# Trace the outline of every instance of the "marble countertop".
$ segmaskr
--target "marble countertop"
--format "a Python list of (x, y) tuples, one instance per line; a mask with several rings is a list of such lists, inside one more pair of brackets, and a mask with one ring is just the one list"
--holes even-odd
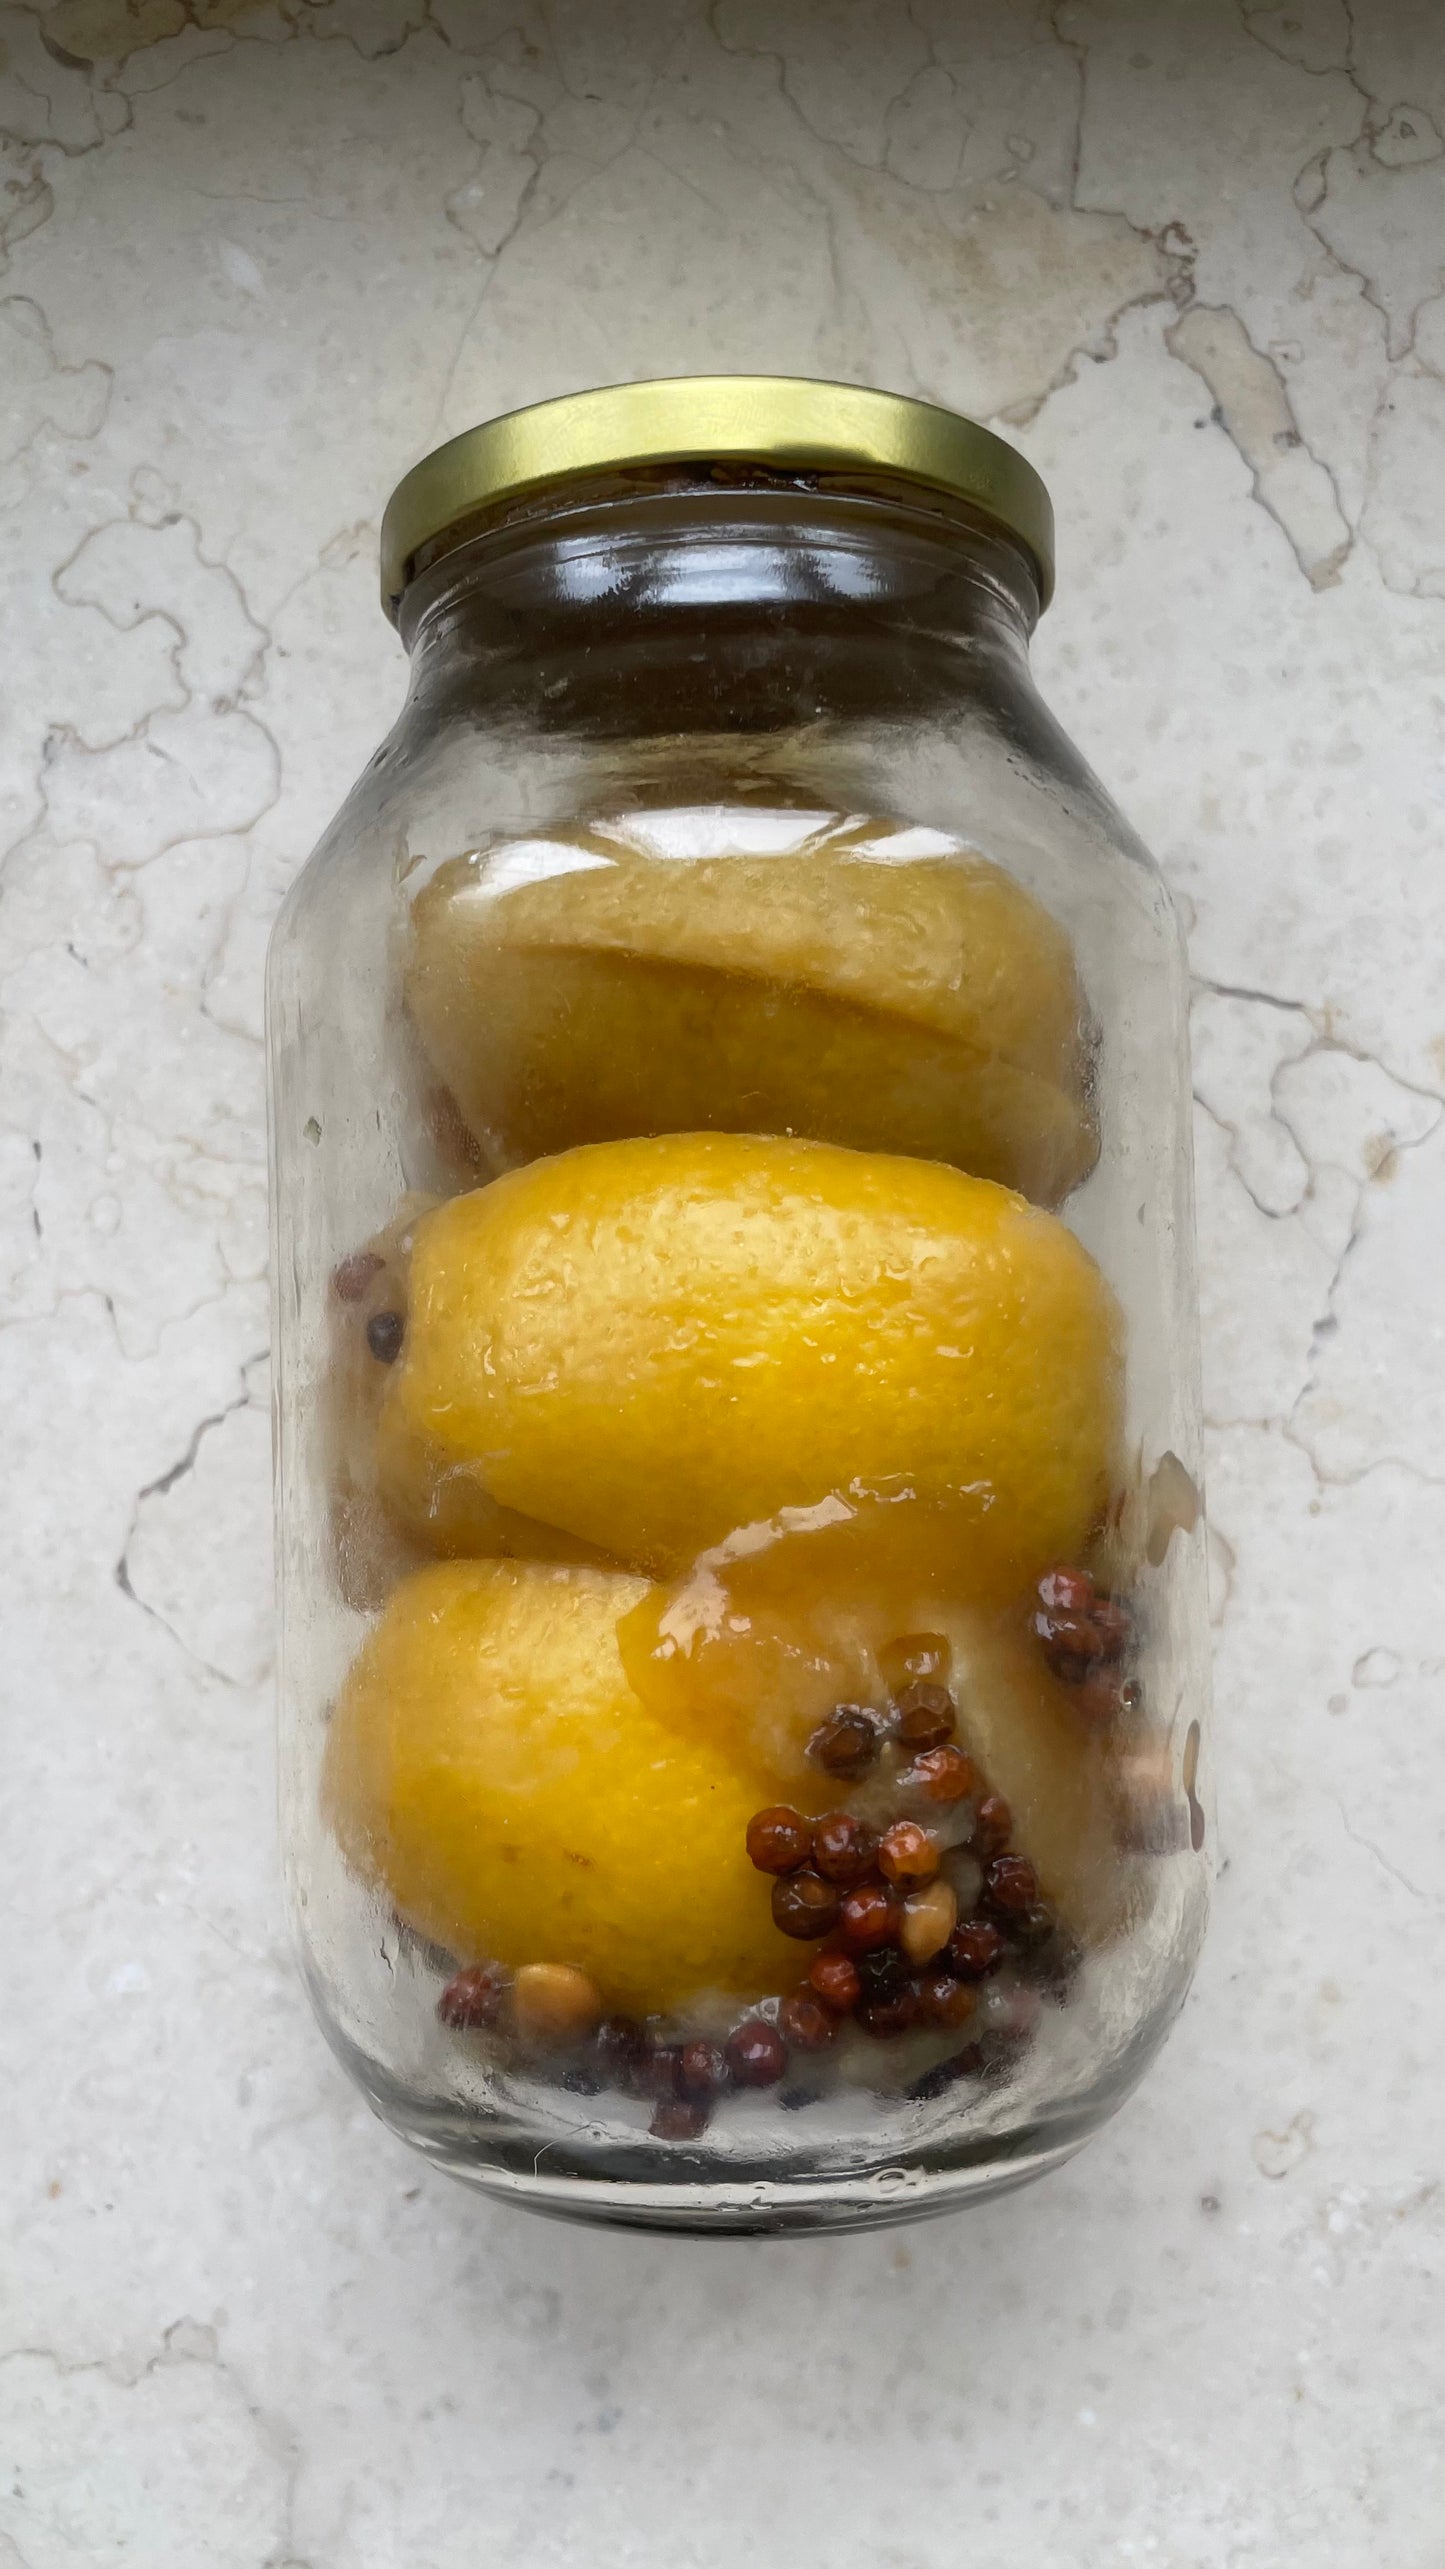
[[(738, 2558), (881, 2569), (1004, 2559), (1025, 2569), (1438, 2569), (1444, 2555), (1439, 2041), (1445, 1170), (1445, 63), (1434, 2), (979, 0), (40, 0), (0, 9), (0, 702), (5, 1720), (0, 2559), (5, 2569), (719, 2569)], [(260, 967), (275, 903), (397, 705), (403, 663), (374, 603), (377, 514), (394, 478), (424, 447), (482, 414), (588, 381), (701, 367), (836, 373), (941, 397), (1014, 433), (1051, 483), (1061, 518), (1061, 589), (1037, 653), (1053, 703), (1166, 867), (1192, 924), (1217, 1660), (1221, 1881), (1198, 1989), (1150, 2082), (1107, 2135), (1047, 2186), (960, 2219), (854, 2242), (702, 2246), (568, 2232), (472, 2201), (402, 2152), (352, 2096), (309, 2023), (280, 1918), (273, 1846)]]

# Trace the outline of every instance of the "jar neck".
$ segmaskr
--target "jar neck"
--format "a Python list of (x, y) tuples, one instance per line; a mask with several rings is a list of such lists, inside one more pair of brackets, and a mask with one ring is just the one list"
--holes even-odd
[(1036, 574), (1024, 549), (962, 512), (891, 494), (788, 487), (705, 487), (592, 494), (481, 532), (412, 581), (399, 620), (412, 660), (411, 705), (429, 721), (482, 716), (550, 733), (570, 729), (598, 738), (764, 733), (840, 720), (925, 719), (959, 697), (1028, 687), (1028, 641), (1040, 607)]

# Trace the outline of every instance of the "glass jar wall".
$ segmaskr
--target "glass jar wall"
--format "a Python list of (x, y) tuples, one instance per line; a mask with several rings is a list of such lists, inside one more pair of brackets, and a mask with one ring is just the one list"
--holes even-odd
[(839, 2227), (943, 2209), (1055, 2165), (1128, 2093), (1181, 2002), (1203, 1926), (1206, 1663), (1182, 962), (1159, 876), (1037, 699), (1026, 647), (1049, 578), (1047, 501), (1023, 463), (984, 432), (919, 405), (822, 386), (731, 382), (585, 396), (476, 431), (404, 484), (388, 520), (387, 585), (413, 664), (404, 713), (290, 894), (270, 965), (285, 1860), (310, 1990), (328, 2036), (384, 2119), (458, 2175), (551, 2212), (694, 2229)]

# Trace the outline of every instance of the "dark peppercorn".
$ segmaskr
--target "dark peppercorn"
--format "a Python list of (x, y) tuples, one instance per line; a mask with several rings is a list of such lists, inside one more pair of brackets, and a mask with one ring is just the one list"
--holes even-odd
[(826, 1935), (838, 1922), (841, 1913), (837, 1888), (809, 1868), (781, 1876), (774, 1881), (771, 1903), (774, 1922), (782, 1933), (802, 1941)]
[(729, 2075), (726, 2057), (720, 2045), (698, 2038), (682, 2046), (678, 2070), (678, 2084), (684, 2096), (697, 2100), (710, 2100), (722, 2092), (728, 2084)]
[(649, 2128), (652, 2137), (669, 2142), (683, 2142), (699, 2138), (706, 2129), (710, 2118), (708, 2105), (699, 2099), (666, 2097), (657, 2104)]
[(918, 1984), (919, 2015), (929, 2024), (958, 2030), (971, 2019), (978, 2006), (975, 1988), (945, 1971), (930, 1971), (922, 1976)]
[(895, 1946), (883, 1946), (859, 1956), (860, 2004), (865, 2006), (891, 2003), (901, 1997), (909, 1985), (909, 1970), (904, 1956)]
[(947, 1806), (963, 1800), (979, 1789), (980, 1777), (972, 1761), (955, 1745), (947, 1744), (926, 1751), (916, 1758), (899, 1780), (902, 1790), (922, 1793), (928, 1800)]
[(401, 1351), (405, 1333), (405, 1322), (402, 1314), (394, 1309), (374, 1313), (366, 1324), (366, 1340), (371, 1353), (378, 1362), (389, 1365), (395, 1362)]
[(772, 1806), (758, 1812), (748, 1823), (746, 1842), (749, 1859), (758, 1870), (778, 1876), (790, 1873), (806, 1863), (812, 1850), (813, 1832), (811, 1824), (790, 1806)]
[(1080, 1685), (1101, 1665), (1099, 1661), (1086, 1655), (1083, 1645), (1087, 1638), (1087, 1627), (1078, 1636), (1081, 1646), (1074, 1650), (1061, 1640), (1047, 1641), (1038, 1626), (1047, 1619), (1034, 1617), (1034, 1629), (1043, 1646), (1044, 1656), (1051, 1673), (1060, 1682), (1072, 1686)]
[(505, 2010), (512, 1990), (512, 1975), (503, 1966), (491, 1962), (465, 1967), (448, 1983), (438, 1998), (436, 2012), (441, 2022), (452, 2030), (475, 2030), (497, 2024)]
[(852, 1954), (858, 1955), (895, 1941), (901, 1924), (901, 1902), (886, 1885), (865, 1883), (846, 1893), (837, 1918), (842, 1942)]
[(1126, 1606), (1099, 1588), (1088, 1574), (1071, 1568), (1057, 1568), (1038, 1582), (1039, 1605), (1032, 1619), (1034, 1631), (1055, 1674), (1066, 1682), (1081, 1683), (1094, 1668), (1117, 1661), (1128, 1646), (1132, 1621)]
[(1030, 1906), (1006, 1918), (1006, 1926), (1011, 1941), (1026, 1952), (1038, 1951), (1048, 1944), (1055, 1931), (1055, 1914), (1044, 1902), (1036, 1901)]
[(373, 1280), (383, 1269), (385, 1261), (379, 1253), (364, 1250), (355, 1252), (340, 1261), (333, 1272), (331, 1281), (333, 1294), (341, 1302), (351, 1304), (362, 1299)]
[(897, 1723), (896, 1734), (900, 1747), (913, 1754), (937, 1748), (952, 1738), (956, 1727), (956, 1709), (952, 1696), (945, 1687), (930, 1681), (920, 1681), (909, 1686), (896, 1699)]
[(842, 1705), (822, 1724), (809, 1740), (807, 1754), (822, 1770), (838, 1778), (857, 1779), (870, 1770), (879, 1752), (880, 1730), (873, 1716), (861, 1707)]
[(994, 1857), (985, 1871), (984, 1896), (990, 1906), (1012, 1920), (1031, 1910), (1038, 1900), (1038, 1882), (1032, 1864), (1022, 1855), (1007, 1853)]
[(775, 2085), (783, 2076), (787, 2065), (786, 2045), (778, 2031), (761, 2018), (748, 2018), (729, 2036), (726, 2046), (727, 2063), (734, 2085), (745, 2088), (761, 2088)]
[(839, 2030), (840, 2018), (806, 1987), (783, 2001), (779, 2017), (779, 2031), (790, 2046), (806, 2052), (821, 2051), (834, 2040)]
[(860, 2007), (856, 2020), (863, 2031), (874, 2039), (893, 2039), (909, 2031), (918, 2020), (918, 2003), (912, 1988), (906, 1988), (897, 1999), (886, 2002), (867, 2003)]
[(813, 1960), (808, 1977), (810, 1987), (825, 2004), (841, 2014), (848, 2014), (857, 2003), (862, 1989), (858, 1967), (845, 1953), (824, 1951)]
[(973, 1919), (958, 1925), (945, 1950), (945, 1956), (949, 1969), (961, 1979), (972, 1981), (980, 1980), (999, 1967), (1006, 1953), (1005, 1940), (997, 1927), (988, 1920)]
[(813, 1861), (817, 1870), (829, 1880), (842, 1886), (850, 1886), (863, 1878), (872, 1868), (876, 1858), (878, 1842), (876, 1831), (848, 1812), (833, 1812), (816, 1823), (813, 1834)]
[(1007, 1845), (1012, 1829), (1012, 1813), (1009, 1805), (1001, 1794), (990, 1792), (979, 1801), (975, 1818), (973, 1845), (976, 1855), (985, 1859), (1000, 1852)]

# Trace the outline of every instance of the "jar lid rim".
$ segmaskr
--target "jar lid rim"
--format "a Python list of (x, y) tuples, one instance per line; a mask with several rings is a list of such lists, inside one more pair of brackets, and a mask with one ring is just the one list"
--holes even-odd
[(862, 386), (801, 377), (723, 375), (664, 378), (592, 389), (521, 408), (470, 428), (425, 456), (396, 486), (384, 512), (380, 541), (382, 604), (393, 621), (423, 548), (435, 559), (452, 532), (460, 543), (480, 511), (506, 500), (613, 467), (732, 460), (795, 470), (874, 473), (963, 499), (1028, 549), (1039, 575), (1041, 607), (1050, 602), (1054, 573), (1054, 520), (1049, 494), (1041, 478), (1018, 450), (980, 423), (931, 402)]

